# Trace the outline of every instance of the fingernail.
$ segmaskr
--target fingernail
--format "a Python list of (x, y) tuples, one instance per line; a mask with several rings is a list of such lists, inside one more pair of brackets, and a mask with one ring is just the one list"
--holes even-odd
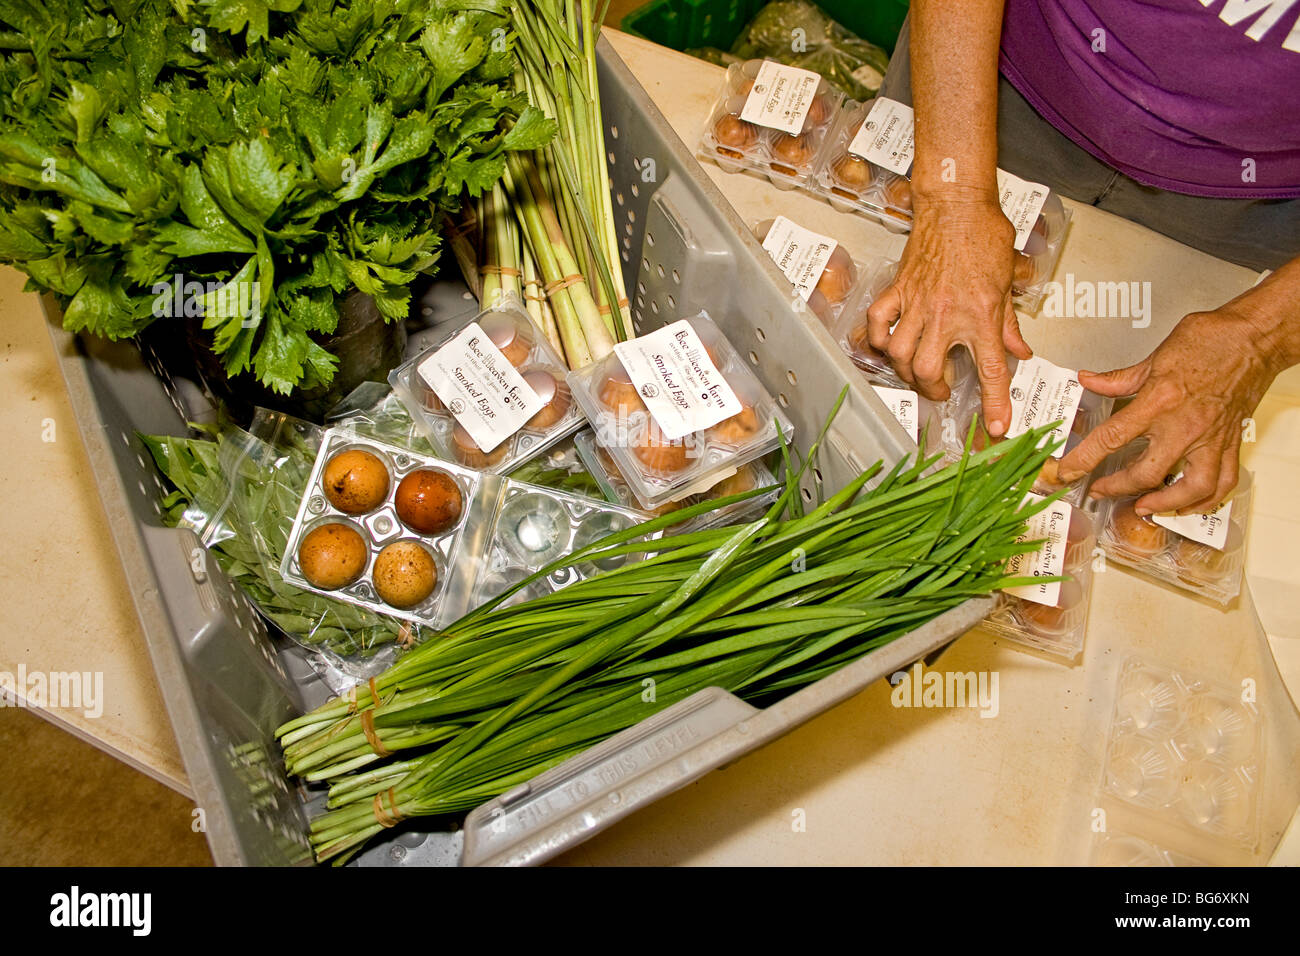
[(1150, 516), (1153, 512), (1149, 508), (1143, 507), (1135, 507), (1134, 512), (1137, 516), (1142, 517)]
[(992, 420), (988, 426), (988, 431), (992, 437), (1001, 437), (1005, 431), (1006, 427), (1004, 423), (1000, 420)]

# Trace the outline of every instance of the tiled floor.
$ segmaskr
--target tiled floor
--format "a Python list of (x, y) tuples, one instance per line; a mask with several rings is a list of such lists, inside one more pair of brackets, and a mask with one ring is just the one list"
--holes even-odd
[(192, 801), (24, 709), (0, 708), (0, 752), (5, 770), (0, 775), (0, 865), (207, 866), (212, 863), (205, 839), (192, 829)]

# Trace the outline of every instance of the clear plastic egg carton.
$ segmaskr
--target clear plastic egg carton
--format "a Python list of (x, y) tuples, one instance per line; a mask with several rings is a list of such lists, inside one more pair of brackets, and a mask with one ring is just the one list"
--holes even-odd
[(1174, 671), (1131, 656), (1120, 668), (1116, 702), (1110, 728), (1103, 778), (1103, 793), (1185, 827), (1239, 846), (1254, 847), (1258, 834), (1258, 800), (1263, 761), (1261, 719), (1253, 702), (1244, 699), (1242, 692), (1181, 671)]
[(650, 511), (709, 489), (742, 467), (779, 447), (783, 434), (788, 442), (793, 431), (791, 422), (705, 312), (615, 346), (614, 353), (568, 375), (572, 395), (592, 424), (597, 443), (609, 453), (640, 507)]
[(1171, 867), (1206, 866), (1203, 861), (1166, 848), (1132, 833), (1117, 831), (1098, 833), (1094, 839), (1091, 865), (1105, 867)]
[[(634, 495), (608, 452), (597, 443), (594, 433), (588, 428), (576, 434), (574, 440), (579, 456), (610, 502), (633, 508), (637, 507)], [(650, 514), (659, 516), (702, 502), (752, 490), (777, 485), (777, 479), (762, 461), (756, 460), (741, 467), (709, 489), (682, 500), (661, 505)], [(671, 527), (671, 533), (676, 534), (747, 521), (763, 514), (779, 497), (781, 491), (773, 486), (771, 491), (702, 514)]]
[[(1109, 418), (1113, 409), (1113, 400), (1083, 389), (1077, 382), (1077, 373), (1051, 365), (1047, 383), (1051, 387), (1053, 375), (1059, 385), (1063, 374), (1071, 379), (1072, 387), (1078, 394), (1078, 405), (1068, 426), (1062, 425), (1057, 439), (1064, 438), (1064, 444), (1047, 462), (1032, 488), (1035, 493), (1045, 495), (1067, 488), (1064, 499), (1077, 507), (1084, 507), (1088, 503), (1087, 494), (1095, 474), (1087, 474), (1066, 485), (1058, 479), (1059, 460), (1072, 451), (1096, 428)], [(982, 417), (982, 394), (977, 377), (967, 358), (968, 377), (954, 412), (957, 424), (956, 434), (964, 441), (972, 420), (977, 421), (973, 448), (978, 451), (1005, 439), (993, 439), (988, 433)], [(1048, 424), (1057, 418), (1049, 409), (1034, 416), (1025, 416), (1026, 429), (1017, 429), (1014, 418), (1022, 413), (1028, 398), (1018, 394), (1016, 375), (1023, 363), (1009, 355), (1007, 359), (1012, 378), (1013, 425), (1008, 431), (1008, 439), (1031, 427)], [(1045, 381), (1031, 374), (1024, 386), (1028, 390)], [(960, 445), (954, 448), (950, 440), (943, 446), (946, 453), (960, 455)], [(1048, 363), (1036, 365), (1041, 368)]]
[(1069, 506), (1060, 542), (1064, 550), (1063, 573), (1071, 579), (1060, 583), (1059, 594), (1054, 604), (1039, 603), (1019, 594), (1000, 592), (998, 606), (985, 622), (984, 628), (1007, 640), (1068, 660), (1074, 660), (1083, 649), (1093, 580), (1092, 565), (1096, 540), (1093, 516), (1081, 508)]
[[(1137, 497), (1105, 499), (1098, 508), (1099, 541), (1109, 560), (1226, 606), (1239, 594), (1244, 567), (1246, 538), (1254, 479), (1249, 471), (1241, 468), (1237, 486), (1223, 505), (1212, 514), (1174, 518), (1170, 516), (1138, 516), (1134, 509)], [(1140, 454), (1140, 444), (1110, 458), (1105, 466), (1107, 474), (1117, 471)], [(1212, 529), (1212, 524), (1220, 527), (1221, 547), (1190, 536)], [(1186, 535), (1159, 524), (1157, 519), (1175, 524), (1187, 531)]]
[(912, 223), (912, 195), (909, 177), (889, 170), (868, 160), (854, 151), (852, 147), (870, 113), (875, 100), (860, 102), (849, 100), (840, 111), (834, 126), (826, 137), (808, 183), (809, 189), (829, 202), (837, 211), (862, 213), (895, 231), (909, 231)]
[(1071, 217), (1071, 213), (1055, 193), (1049, 193), (1022, 250), (1015, 253), (1013, 271), (1012, 290), (1016, 305), (1031, 312), (1037, 310), (1046, 293), (1046, 287), (1060, 257)]
[(869, 274), (862, 264), (854, 260), (845, 247), (832, 237), (821, 235), (781, 217), (759, 221), (752, 230), (756, 238), (795, 287), (795, 292), (828, 329), (832, 328), (844, 312), (847, 304), (860, 295), (860, 287)]
[(813, 173), (816, 158), (837, 117), (844, 97), (815, 72), (758, 59), (731, 65), (727, 70), (722, 89), (705, 126), (699, 152), (729, 172), (749, 170), (767, 177), (776, 186), (786, 190), (804, 184)]
[(873, 348), (869, 341), (868, 309), (892, 282), (898, 265), (896, 260), (881, 258), (865, 266), (850, 298), (829, 329), (842, 351), (862, 371), (900, 382), (887, 356)]
[[(608, 535), (626, 530), (647, 519), (643, 513), (581, 496), (507, 479), (503, 484), (500, 501), (467, 607), (474, 608), (514, 586), (557, 559), (586, 547)], [(550, 593), (602, 571), (611, 570), (645, 555), (632, 554), (611, 557), (555, 571), (510, 596), (502, 605), (507, 606)]]
[[(391, 372), (388, 379), (417, 426), (444, 459), (494, 474), (505, 473), (537, 455), (582, 426), (585, 418), (574, 404), (566, 380), (567, 367), (514, 295), (506, 295), (499, 307), (481, 312), (471, 323), (448, 334)], [(539, 409), (534, 414), (520, 413), (521, 401)], [(480, 431), (500, 443), (494, 446), (471, 433)]]
[[(474, 523), (483, 476), (473, 470), (359, 436), (348, 429), (332, 428), (325, 432), (289, 537), (279, 571), (284, 580), (296, 586), (395, 617), (424, 624), (436, 623), (455, 574), (465, 560), (467, 529)], [(387, 579), (403, 594), (403, 607), (385, 600), (375, 580), (376, 565), (386, 548), (413, 545), (429, 558), (402, 562)], [(409, 518), (416, 516), (424, 530), (418, 530), (399, 513), (397, 498), (402, 482), (412, 476), (406, 486), (416, 507), (402, 512)], [(334, 538), (312, 538), (314, 532), (332, 525), (341, 525), (346, 530), (329, 532)], [(431, 564), (433, 584), (419, 600), (406, 604), (406, 599), (423, 593)], [(428, 488), (419, 489), (420, 478), (433, 476)]]

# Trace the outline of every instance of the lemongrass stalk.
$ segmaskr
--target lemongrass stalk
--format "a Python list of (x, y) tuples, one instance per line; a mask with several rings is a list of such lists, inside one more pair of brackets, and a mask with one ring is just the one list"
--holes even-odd
[(548, 341), (565, 362), (566, 366), (572, 367), (569, 363), (554, 315), (549, 302), (542, 293), (542, 284), (536, 262), (526, 243), (521, 247), (522, 285), (526, 306), (537, 325), (542, 329)]
[(554, 307), (557, 325), (563, 344), (565, 355), (570, 367), (576, 369), (591, 364), (593, 357), (568, 289), (562, 286), (564, 275), (526, 178), (521, 172), (515, 176), (508, 159), (505, 180), (515, 213), (519, 217), (522, 231), (546, 285), (555, 287), (548, 291), (544, 286), (543, 293)]
[(480, 271), (482, 277), (480, 301), (480, 308), (490, 308), (499, 303), (501, 292), (501, 278), (497, 256), (497, 245), (495, 239), (496, 215), (493, 191), (487, 191), (479, 198), (480, 220), (483, 225), (483, 254)]
[(557, 219), (554, 208), (536, 180), (535, 171), (519, 154), (512, 154), (507, 161), (517, 212), (521, 213), (532, 249), (547, 285), (547, 292), (556, 311), (557, 322), (565, 339), (565, 350), (575, 368), (583, 367), (612, 352), (612, 341), (600, 317), (585, 280), (578, 271)]

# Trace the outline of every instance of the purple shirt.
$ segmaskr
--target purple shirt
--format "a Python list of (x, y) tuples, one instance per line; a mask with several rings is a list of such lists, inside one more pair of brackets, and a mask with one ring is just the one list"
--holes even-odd
[(1300, 0), (1007, 0), (1001, 51), (1001, 72), (1044, 118), (1083, 149), (1141, 183), (1192, 195), (1259, 199), (1300, 197)]

